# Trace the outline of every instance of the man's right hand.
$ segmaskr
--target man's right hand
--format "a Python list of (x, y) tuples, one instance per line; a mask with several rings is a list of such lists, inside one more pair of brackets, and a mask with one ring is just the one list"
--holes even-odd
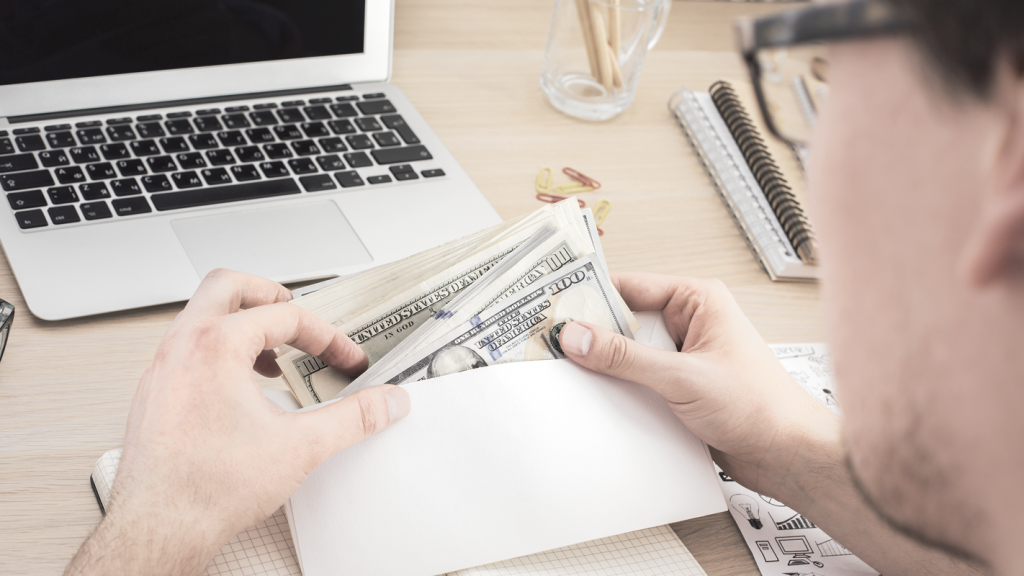
[(563, 328), (559, 337), (563, 351), (576, 362), (592, 370), (644, 385), (663, 395), (680, 420), (711, 447), (716, 463), (745, 487), (783, 499), (793, 493), (789, 471), (805, 466), (807, 454), (840, 450), (839, 419), (798, 387), (737, 305), (727, 288), (719, 281), (646, 274), (621, 274), (612, 278), (625, 301), (634, 311), (661, 310), (679, 352), (660, 351), (588, 323), (574, 322)]

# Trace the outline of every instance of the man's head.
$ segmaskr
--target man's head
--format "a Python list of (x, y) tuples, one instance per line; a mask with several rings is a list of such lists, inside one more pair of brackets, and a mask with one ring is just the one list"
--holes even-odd
[(1024, 4), (1018, 0), (897, 0), (917, 25), (907, 36), (837, 43), (830, 49), (829, 98), (815, 129), (809, 175), (813, 219), (822, 247), (826, 311), (845, 412), (851, 466), (870, 501), (893, 523), (932, 542), (984, 559), (1004, 573), (1023, 561), (1011, 557), (1024, 534), (1024, 499), (1015, 493), (1024, 485), (1024, 76)]

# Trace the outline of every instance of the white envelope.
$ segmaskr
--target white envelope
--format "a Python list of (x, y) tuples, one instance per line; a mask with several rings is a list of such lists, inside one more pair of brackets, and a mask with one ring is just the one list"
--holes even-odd
[[(680, 423), (660, 396), (639, 385), (596, 374), (566, 360), (506, 364), (405, 385), (412, 399), (411, 415), (388, 430), (332, 457), (308, 477), (288, 502), (289, 522), (304, 576), (337, 575), (429, 576), (727, 510), (707, 448)], [(667, 350), (675, 348), (659, 313), (637, 315), (643, 327), (636, 339)]]

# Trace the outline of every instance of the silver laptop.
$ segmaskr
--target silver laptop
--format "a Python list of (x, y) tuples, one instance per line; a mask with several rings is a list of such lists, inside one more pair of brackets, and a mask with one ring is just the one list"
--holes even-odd
[(6, 200), (0, 210), (0, 240), (31, 312), (41, 319), (56, 320), (185, 300), (209, 271), (224, 266), (288, 283), (344, 275), (415, 253), (499, 221), (498, 216), (400, 90), (388, 83), (391, 71), (393, 8), (391, 0), (98, 0), (94, 2), (15, 0), (0, 24), (0, 183)]

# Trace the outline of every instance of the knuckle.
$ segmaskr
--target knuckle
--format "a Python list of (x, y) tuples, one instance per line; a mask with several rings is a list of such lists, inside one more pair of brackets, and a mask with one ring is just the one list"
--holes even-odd
[(359, 423), (361, 437), (366, 438), (371, 436), (378, 432), (378, 428), (382, 423), (376, 403), (369, 397), (365, 395), (357, 395), (356, 399), (359, 411)]

